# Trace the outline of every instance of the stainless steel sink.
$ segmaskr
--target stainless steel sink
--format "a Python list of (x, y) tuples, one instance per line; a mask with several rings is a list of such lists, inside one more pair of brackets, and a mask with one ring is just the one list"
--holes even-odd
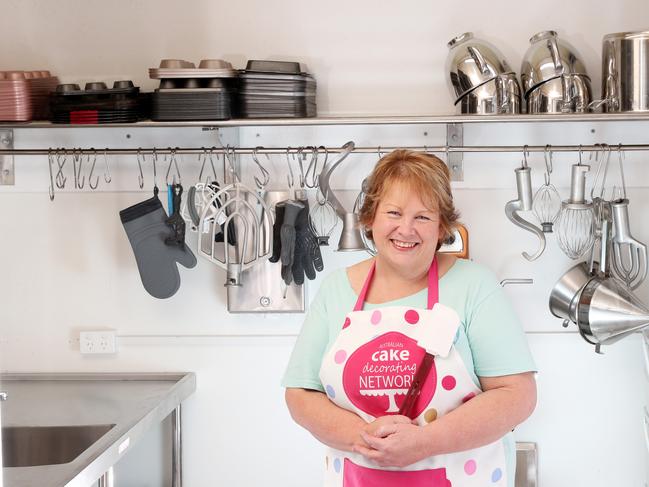
[(107, 423), (106, 425), (60, 426), (16, 427), (2, 427), (1, 431), (2, 437), (2, 459), (4, 467), (26, 467), (44, 465), (64, 464), (73, 460), (116, 425)]

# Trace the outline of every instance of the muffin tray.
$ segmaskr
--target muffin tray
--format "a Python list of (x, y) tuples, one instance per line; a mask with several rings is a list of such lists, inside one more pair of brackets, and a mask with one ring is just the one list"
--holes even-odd
[(168, 79), (199, 78), (236, 78), (238, 75), (237, 71), (233, 69), (231, 63), (223, 60), (215, 59), (205, 59), (200, 61), (198, 69), (193, 63), (184, 60), (168, 59), (163, 59), (158, 68), (149, 68), (149, 77), (152, 79), (159, 79), (163, 80)]
[(38, 71), (0, 71), (0, 121), (26, 121), (42, 119), (47, 119), (49, 110), (48, 99), (49, 93), (58, 83), (58, 79), (47, 71), (42, 70)]
[(92, 82), (86, 83), (83, 91), (78, 84), (66, 84), (58, 85), (55, 91), (50, 94), (51, 121), (55, 123), (84, 124), (131, 123), (137, 121), (141, 103), (139, 89), (129, 80), (114, 81), (112, 89), (102, 82)]
[(240, 88), (238, 102), (238, 115), (244, 118), (305, 118), (317, 116), (316, 101), (316, 83), (314, 78), (307, 73), (302, 73), (300, 63), (291, 63), (276, 61), (249, 61), (246, 70), (240, 73)]
[(231, 118), (231, 98), (228, 90), (220, 88), (199, 88), (197, 89), (158, 89), (153, 94), (152, 120), (163, 121), (188, 120), (226, 120)]
[(97, 124), (120, 123), (133, 123), (138, 121), (138, 112), (135, 110), (78, 110), (80, 111), (62, 112), (53, 115), (51, 119), (53, 123), (74, 124)]
[(303, 73), (299, 62), (274, 61), (272, 60), (249, 60), (248, 59), (245, 72), (271, 73), (286, 74), (298, 74)]

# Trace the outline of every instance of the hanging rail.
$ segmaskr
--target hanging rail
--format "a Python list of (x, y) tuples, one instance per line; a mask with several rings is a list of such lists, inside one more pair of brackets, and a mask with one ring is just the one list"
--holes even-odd
[[(353, 153), (386, 153), (396, 149), (406, 149), (418, 151), (441, 153), (517, 153), (525, 151), (530, 152), (544, 152), (549, 149), (553, 152), (586, 152), (602, 150), (603, 143), (593, 145), (536, 145), (514, 146), (414, 146), (407, 147), (399, 146), (355, 147)], [(155, 151), (158, 155), (171, 153), (180, 154), (201, 154), (207, 151), (217, 154), (223, 154), (227, 149), (215, 147), (185, 148), (159, 148), (133, 148), (125, 149), (103, 148), (61, 148), (39, 149), (0, 149), (0, 156), (11, 155), (48, 155), (60, 151), (69, 151), (81, 155), (105, 154), (110, 155), (126, 155), (151, 154)], [(258, 154), (291, 154), (304, 153), (305, 147), (297, 147), (255, 148), (249, 148), (229, 147), (234, 153), (247, 155)], [(616, 151), (649, 151), (649, 144), (612, 144), (607, 146)], [(320, 150), (325, 150), (329, 153), (337, 153), (345, 150), (340, 147), (329, 147), (324, 149), (320, 146)]]

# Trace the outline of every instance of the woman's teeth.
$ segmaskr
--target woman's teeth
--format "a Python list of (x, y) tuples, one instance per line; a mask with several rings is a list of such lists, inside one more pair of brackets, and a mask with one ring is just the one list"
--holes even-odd
[(396, 247), (400, 248), (404, 248), (404, 249), (408, 248), (412, 248), (417, 244), (413, 242), (403, 242), (395, 240), (392, 240), (392, 241)]

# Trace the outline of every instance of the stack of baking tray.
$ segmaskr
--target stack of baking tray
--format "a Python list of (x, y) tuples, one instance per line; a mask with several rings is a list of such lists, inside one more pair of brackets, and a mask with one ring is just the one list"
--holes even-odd
[(49, 71), (0, 71), (0, 121), (25, 121), (43, 119), (47, 119), (49, 110), (48, 101), (49, 92), (58, 84), (58, 79), (51, 75)]
[(206, 59), (201, 61), (198, 68), (190, 61), (166, 59), (161, 61), (159, 68), (150, 68), (149, 73), (151, 79), (160, 79), (160, 87), (153, 93), (152, 104), (152, 119), (157, 121), (210, 120), (226, 120), (231, 118), (231, 105), (232, 93), (235, 89), (237, 73), (228, 62), (216, 59)]
[(57, 86), (55, 92), (51, 93), (50, 99), (51, 119), (53, 123), (72, 124), (91, 124), (130, 123), (137, 122), (139, 106), (139, 88), (134, 86), (133, 82), (128, 80), (114, 82), (113, 87), (109, 89), (104, 82), (90, 82), (85, 84), (85, 89), (81, 90), (78, 84), (62, 84)]
[(249, 60), (245, 69), (239, 73), (240, 85), (238, 109), (238, 115), (243, 118), (302, 118), (313, 117), (317, 116), (316, 103), (316, 83), (314, 78), (301, 70), (300, 63), (293, 62)]

